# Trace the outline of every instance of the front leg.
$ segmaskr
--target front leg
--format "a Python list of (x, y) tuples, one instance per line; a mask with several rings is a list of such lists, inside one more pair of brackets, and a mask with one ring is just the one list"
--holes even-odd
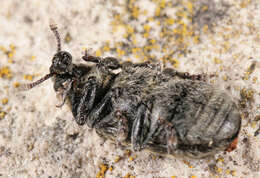
[(105, 97), (98, 103), (96, 105), (91, 111), (88, 116), (88, 118), (87, 123), (90, 128), (101, 126), (104, 121), (104, 123), (107, 121), (105, 121), (108, 116), (113, 110), (113, 106), (116, 100), (119, 96), (120, 90), (119, 88), (114, 88), (116, 89), (113, 89), (105, 95)]
[(56, 92), (60, 93), (58, 92), (60, 91), (61, 96), (62, 100), (61, 104), (56, 105), (56, 107), (61, 108), (65, 103), (70, 91), (72, 87), (72, 83), (75, 82), (75, 78), (74, 80), (72, 79), (68, 79), (68, 81), (69, 82), (65, 83), (65, 87), (63, 87), (63, 86), (59, 88), (61, 89)]
[(90, 111), (93, 107), (97, 93), (97, 91), (99, 88), (99, 86), (95, 79), (96, 78), (90, 78), (86, 84), (84, 85), (81, 98), (80, 100), (76, 111), (75, 120), (78, 123), (76, 124), (82, 125), (86, 123), (88, 115)]

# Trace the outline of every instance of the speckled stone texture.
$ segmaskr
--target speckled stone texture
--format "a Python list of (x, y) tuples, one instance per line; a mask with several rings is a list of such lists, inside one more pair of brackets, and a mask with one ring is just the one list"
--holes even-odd
[[(240, 177), (255, 178), (260, 177), (260, 126), (260, 0), (218, 0), (210, 1), (178, 0), (173, 2), (165, 0), (116, 1), (110, 0), (47, 0), (43, 1), (19, 0), (0, 0), (0, 146), (0, 177), (72, 177), (135, 177), (139, 178), (166, 177)], [(167, 66), (172, 66), (181, 71), (186, 71), (192, 74), (203, 73), (217, 75), (207, 81), (228, 92), (237, 102), (243, 118), (241, 131), (237, 149), (229, 153), (221, 152), (212, 159), (217, 161), (215, 171), (209, 170), (209, 163), (208, 159), (196, 160), (159, 156), (145, 151), (137, 152), (129, 152), (100, 137), (85, 125), (80, 127), (73, 120), (72, 114), (67, 106), (56, 108), (56, 104), (60, 103), (53, 89), (51, 79), (41, 85), (29, 91), (19, 91), (17, 87), (20, 83), (27, 83), (35, 80), (48, 73), (52, 57), (56, 50), (56, 41), (49, 27), (49, 18), (54, 19), (58, 26), (62, 41), (62, 49), (67, 50), (74, 56), (74, 63), (85, 62), (80, 59), (85, 49), (89, 49), (94, 55), (114, 56), (123, 60), (141, 61), (146, 60), (161, 61)]]

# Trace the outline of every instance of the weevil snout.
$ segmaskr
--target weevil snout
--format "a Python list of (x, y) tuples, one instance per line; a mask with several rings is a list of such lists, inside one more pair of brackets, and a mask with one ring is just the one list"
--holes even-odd
[(65, 51), (61, 51), (57, 52), (54, 56), (52, 60), (52, 64), (50, 68), (50, 73), (58, 74), (62, 74), (71, 73), (72, 71), (72, 58), (71, 54)]

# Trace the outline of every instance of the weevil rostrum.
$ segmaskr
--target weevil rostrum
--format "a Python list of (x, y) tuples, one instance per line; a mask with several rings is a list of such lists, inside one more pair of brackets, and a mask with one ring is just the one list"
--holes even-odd
[(241, 117), (234, 101), (227, 93), (203, 81), (203, 75), (190, 75), (186, 73), (179, 72), (172, 68), (162, 68), (148, 62), (142, 63), (138, 63), (126, 62), (120, 63), (118, 59), (111, 57), (102, 58), (93, 56), (86, 53), (82, 58), (85, 62), (93, 63), (93, 65), (81, 64), (77, 65), (72, 63), (72, 57), (70, 53), (61, 50), (60, 38), (56, 25), (52, 23), (50, 27), (54, 34), (58, 44), (57, 51), (52, 60), (49, 74), (35, 82), (23, 85), (23, 89), (30, 89), (48, 79), (52, 78), (54, 82), (54, 90), (62, 97), (62, 103), (56, 107), (61, 107), (67, 102), (77, 124), (82, 125), (87, 124), (90, 128), (94, 128), (100, 136), (110, 139), (119, 145), (132, 147), (133, 151), (139, 151), (145, 149), (158, 153), (195, 158), (202, 158), (213, 155), (220, 151), (232, 151), (236, 146), (241, 125)]

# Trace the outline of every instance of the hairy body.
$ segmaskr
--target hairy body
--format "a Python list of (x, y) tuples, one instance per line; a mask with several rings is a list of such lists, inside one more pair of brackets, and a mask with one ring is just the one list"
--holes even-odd
[[(94, 66), (90, 69), (82, 67), (82, 75), (78, 77), (80, 80), (75, 80), (74, 86), (69, 90), (68, 97), (68, 101), (76, 121), (80, 125), (87, 123), (89, 127), (95, 128), (98, 134), (102, 136), (113, 140), (121, 145), (125, 145), (132, 146), (134, 150), (148, 149), (155, 152), (186, 156), (194, 158), (202, 158), (214, 154), (220, 150), (225, 150), (233, 141), (238, 135), (240, 127), (240, 116), (235, 104), (227, 94), (199, 79), (193, 79), (188, 75), (183, 75), (173, 69), (168, 68), (161, 70), (157, 69), (157, 65), (145, 64), (129, 64), (125, 67), (122, 65), (119, 73), (115, 74), (107, 69), (102, 63)], [(54, 78), (54, 85), (60, 85), (60, 78)]]
[(178, 156), (185, 156), (195, 158), (203, 158), (207, 156), (212, 155), (221, 150), (231, 151), (236, 147), (237, 139), (240, 130), (241, 120), (237, 107), (231, 97), (226, 93), (203, 81), (203, 75), (191, 75), (187, 73), (182, 73), (170, 68), (162, 68), (156, 64), (144, 63), (135, 64), (130, 62), (120, 63), (118, 59), (111, 57), (101, 58), (92, 56), (87, 53), (82, 57), (83, 61), (94, 63), (94, 65), (86, 64), (76, 65), (72, 63), (72, 56), (67, 51), (61, 51), (60, 38), (55, 25), (51, 24), (51, 29), (54, 33), (58, 42), (58, 49), (52, 60), (49, 74), (34, 83), (23, 85), (24, 89), (29, 89), (52, 77), (54, 84), (54, 89), (62, 99), (62, 103), (56, 107), (62, 107), (66, 100), (69, 105), (76, 122), (80, 125), (86, 124), (90, 127), (96, 129), (97, 133), (103, 137), (113, 140), (119, 145), (131, 146), (134, 150), (138, 151), (144, 149), (160, 153)]

